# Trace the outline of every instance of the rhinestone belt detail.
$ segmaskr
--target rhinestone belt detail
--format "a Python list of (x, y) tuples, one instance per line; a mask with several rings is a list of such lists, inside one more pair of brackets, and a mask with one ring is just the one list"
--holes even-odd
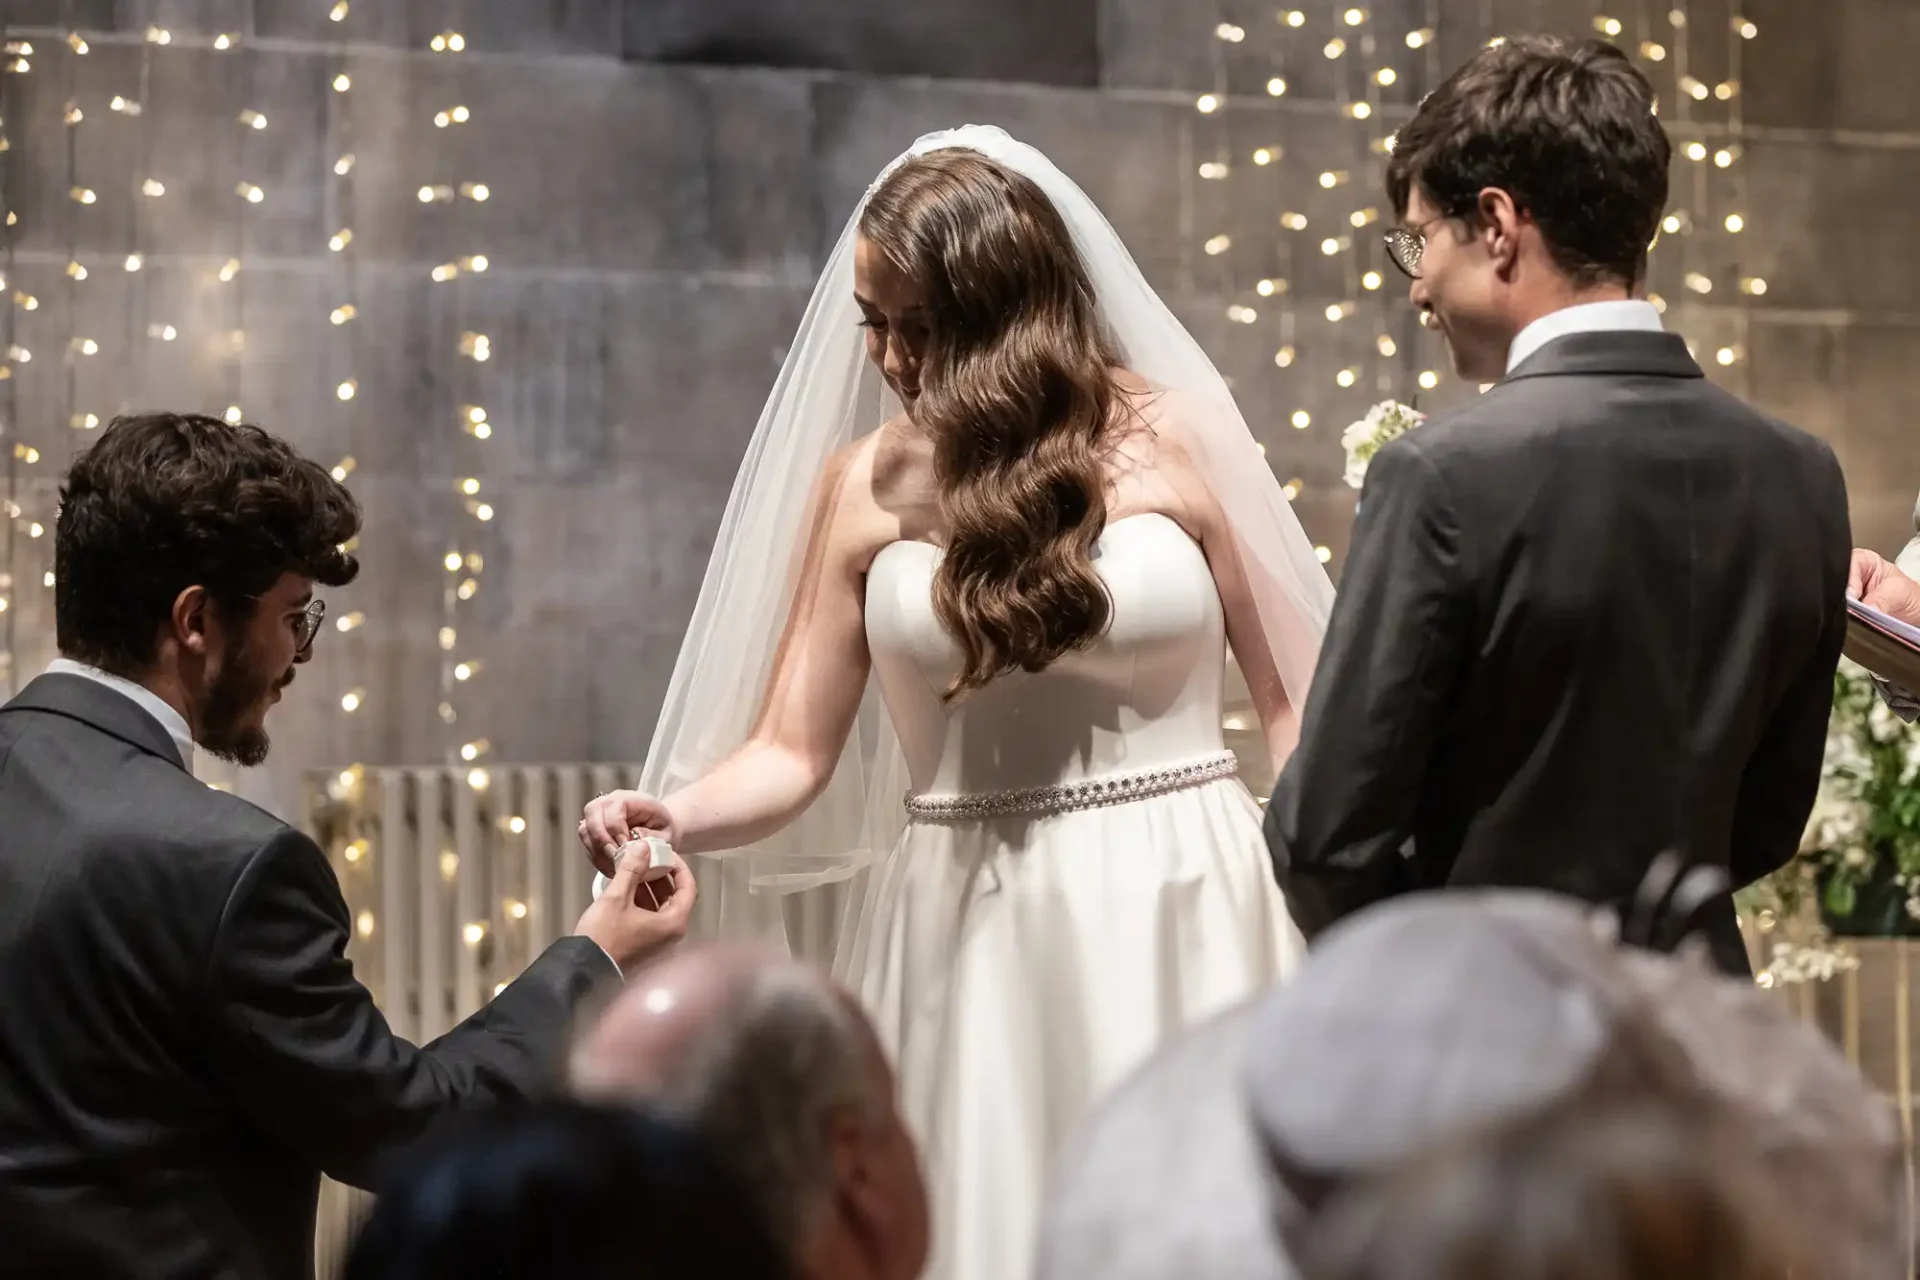
[(976, 820), (1018, 815), (1041, 816), (1120, 804), (1176, 791), (1234, 776), (1240, 767), (1236, 755), (1229, 750), (1186, 763), (1135, 772), (1016, 790), (950, 796), (908, 795), (905, 807), (912, 820)]

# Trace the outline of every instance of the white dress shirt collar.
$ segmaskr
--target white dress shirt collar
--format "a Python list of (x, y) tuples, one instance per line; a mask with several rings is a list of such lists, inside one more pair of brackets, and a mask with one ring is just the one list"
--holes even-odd
[(142, 685), (92, 666), (60, 657), (50, 664), (47, 674), (62, 674), (78, 676), (112, 688), (128, 698), (159, 723), (173, 741), (180, 754), (182, 765), (191, 773), (194, 759), (194, 743), (190, 728), (182, 715), (162, 698)]
[(1612, 300), (1573, 305), (1540, 317), (1524, 327), (1511, 343), (1507, 363), (1507, 372), (1511, 373), (1522, 362), (1553, 340), (1577, 333), (1609, 331), (1663, 332), (1663, 325), (1659, 313), (1650, 303), (1640, 300)]

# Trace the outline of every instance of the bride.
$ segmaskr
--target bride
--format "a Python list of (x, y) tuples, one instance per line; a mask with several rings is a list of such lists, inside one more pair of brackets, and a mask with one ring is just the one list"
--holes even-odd
[(1252, 695), (1275, 766), (1288, 754), (1333, 590), (1218, 373), (1152, 290), (1091, 200), (1044, 157), (996, 129), (971, 127), (924, 137), (871, 186), (830, 259), (749, 448), (669, 692), (640, 791), (615, 791), (588, 806), (580, 836), (604, 871), (613, 848), (642, 831), (662, 835), (683, 853), (724, 858), (701, 894), (713, 932), (780, 938), (783, 894), (841, 882), (836, 971), (870, 1009), (898, 1066), (903, 1103), (929, 1165), (938, 1243), (932, 1277), (995, 1280), (1026, 1274), (1049, 1157), (1089, 1103), (1178, 1029), (1283, 977), (1302, 949), (1271, 876), (1257, 809), (1221, 733), (1228, 644)]

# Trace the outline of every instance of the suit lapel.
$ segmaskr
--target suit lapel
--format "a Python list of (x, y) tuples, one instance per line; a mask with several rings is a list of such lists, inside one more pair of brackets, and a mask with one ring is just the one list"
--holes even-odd
[(1705, 377), (1701, 369), (1688, 350), (1685, 341), (1678, 334), (1637, 331), (1594, 331), (1571, 334), (1552, 340), (1516, 367), (1503, 381), (1556, 376), (1646, 376), (1688, 378)]
[(0, 714), (33, 711), (56, 715), (83, 723), (185, 770), (178, 750), (165, 728), (131, 699), (114, 689), (82, 676), (52, 672), (36, 678), (0, 710)]

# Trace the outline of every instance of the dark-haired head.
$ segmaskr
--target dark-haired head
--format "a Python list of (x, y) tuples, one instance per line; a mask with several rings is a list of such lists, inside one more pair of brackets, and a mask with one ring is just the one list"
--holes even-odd
[(961, 645), (965, 662), (950, 694), (975, 689), (1015, 669), (1038, 670), (1104, 632), (1111, 608), (1090, 553), (1106, 522), (1105, 476), (1098, 453), (1119, 407), (1113, 374), (1121, 359), (1102, 324), (1091, 281), (1063, 218), (1031, 179), (971, 150), (949, 148), (913, 157), (886, 176), (863, 209), (856, 248), (855, 290), (868, 332), (868, 353), (933, 444), (947, 547), (935, 580), (935, 609)]
[(688, 1130), (636, 1110), (557, 1101), (530, 1108), (481, 1113), (453, 1126), (396, 1165), (351, 1251), (342, 1280), (431, 1280), (459, 1275), (529, 1280), (561, 1275), (571, 1280), (784, 1280), (789, 1271), (747, 1198)]
[(314, 588), (345, 586), (359, 569), (346, 546), (358, 533), (362, 514), (352, 496), (322, 468), (261, 428), (199, 415), (150, 413), (117, 418), (71, 467), (63, 487), (55, 537), (55, 605), (57, 640), (61, 655), (152, 686), (182, 707), (198, 743), (220, 757), (255, 765), (266, 755), (265, 714), (310, 652), (322, 609), (314, 603)]
[(1667, 197), (1670, 144), (1656, 114), (1652, 86), (1618, 48), (1596, 39), (1574, 42), (1532, 36), (1505, 40), (1480, 52), (1423, 101), (1416, 114), (1396, 135), (1387, 175), (1388, 194), (1401, 225), (1389, 234), (1396, 261), (1415, 278), (1411, 297), (1445, 333), (1460, 374), (1486, 382), (1504, 373), (1507, 347), (1526, 322), (1573, 302), (1627, 297), (1641, 280)]

